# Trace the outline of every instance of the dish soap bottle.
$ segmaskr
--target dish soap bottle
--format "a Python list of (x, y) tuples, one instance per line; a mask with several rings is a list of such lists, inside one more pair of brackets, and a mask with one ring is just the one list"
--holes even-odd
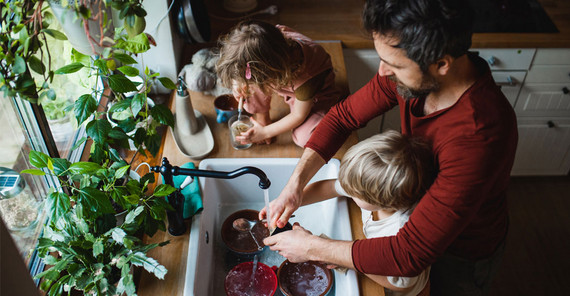
[(178, 131), (180, 135), (187, 135), (194, 134), (200, 130), (199, 124), (196, 117), (186, 85), (183, 78), (181, 76), (177, 78), (179, 83), (176, 94), (176, 110), (175, 115), (176, 119), (176, 123), (175, 127)]

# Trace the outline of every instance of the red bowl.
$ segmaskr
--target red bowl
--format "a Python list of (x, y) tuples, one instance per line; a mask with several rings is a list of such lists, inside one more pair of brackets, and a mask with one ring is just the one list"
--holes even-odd
[(272, 268), (260, 262), (257, 263), (257, 268), (254, 276), (252, 277), (253, 262), (244, 262), (234, 267), (226, 276), (225, 281), (225, 290), (227, 296), (273, 296), (277, 290), (277, 277)]
[(315, 295), (322, 296), (326, 295), (331, 289), (333, 281), (333, 272), (323, 263), (311, 261), (300, 263), (292, 263), (286, 259), (279, 268), (277, 275), (279, 283), (279, 287), (282, 293), (287, 296), (296, 296)]

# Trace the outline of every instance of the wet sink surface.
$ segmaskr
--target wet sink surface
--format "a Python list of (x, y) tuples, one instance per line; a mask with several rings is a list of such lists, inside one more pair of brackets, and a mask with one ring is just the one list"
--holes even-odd
[[(231, 214), (242, 209), (260, 210), (264, 205), (264, 191), (258, 187), (259, 179), (253, 175), (245, 175), (232, 179), (199, 178), (204, 202), (204, 210), (192, 218), (184, 295), (225, 295), (224, 280), (227, 272), (237, 264), (252, 259), (238, 256), (230, 252), (223, 242), (219, 231), (224, 220)], [(316, 235), (324, 234), (333, 239), (352, 240), (348, 208), (345, 198), (337, 198), (331, 200), (300, 208), (290, 222), (298, 222)], [(275, 199), (284, 187), (299, 160), (295, 158), (251, 158), (229, 159), (218, 158), (201, 160), (199, 168), (208, 170), (231, 171), (244, 166), (253, 166), (262, 169), (271, 181), (269, 192), (270, 200)], [(359, 295), (356, 273), (350, 270), (345, 274), (334, 271), (334, 291), (328, 295)], [(339, 160), (333, 159), (321, 169), (310, 182), (338, 177)], [(266, 247), (259, 255), (260, 261), (270, 266), (278, 266), (286, 259)]]

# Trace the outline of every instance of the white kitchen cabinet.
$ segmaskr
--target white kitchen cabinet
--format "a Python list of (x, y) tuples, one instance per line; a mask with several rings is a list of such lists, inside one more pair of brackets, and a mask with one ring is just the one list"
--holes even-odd
[(570, 119), (547, 117), (533, 117), (523, 116), (518, 118), (518, 123), (519, 141), (515, 161), (511, 175), (566, 175), (570, 168)]
[(512, 175), (566, 175), (570, 170), (570, 49), (537, 49), (534, 59), (531, 65), (515, 105), (515, 111), (517, 115), (519, 136), (519, 142)]

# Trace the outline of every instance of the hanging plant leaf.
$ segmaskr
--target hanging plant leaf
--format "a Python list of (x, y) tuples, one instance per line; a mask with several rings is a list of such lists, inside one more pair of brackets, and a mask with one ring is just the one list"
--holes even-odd
[(131, 76), (131, 77), (139, 75), (139, 71), (138, 69), (131, 66), (122, 66), (117, 69), (127, 76)]
[(67, 159), (59, 158), (54, 158), (53, 161), (54, 173), (59, 176), (67, 172), (71, 164)]
[(169, 89), (176, 89), (176, 85), (174, 83), (170, 78), (166, 77), (160, 77), (158, 79), (164, 87), (165, 87)]
[(123, 53), (116, 53), (118, 52), (114, 53), (114, 58), (123, 63), (124, 64), (133, 64), (137, 63), (136, 60), (127, 54)]
[(51, 36), (56, 39), (61, 40), (66, 40), (68, 39), (66, 35), (63, 33), (59, 31), (51, 29), (43, 29), (39, 32), (43, 32)]
[(35, 72), (42, 75), (45, 73), (46, 68), (45, 66), (39, 58), (35, 56), (31, 56), (28, 62), (31, 70), (32, 69)]
[(93, 98), (91, 94), (86, 94), (79, 97), (74, 103), (74, 111), (79, 126), (92, 115), (97, 109), (97, 101)]
[(169, 195), (175, 191), (176, 191), (176, 188), (166, 184), (161, 184), (156, 187), (156, 188), (153, 195), (159, 197), (164, 197)]
[(156, 133), (149, 136), (148, 136), (144, 139), (144, 143), (146, 148), (152, 155), (156, 155), (160, 149), (161, 141), (162, 137), (158, 134)]
[(170, 109), (163, 105), (157, 105), (151, 109), (151, 113), (152, 117), (160, 123), (172, 127), (174, 127), (174, 117)]
[(12, 67), (12, 70), (14, 74), (21, 74), (25, 72), (26, 70), (26, 63), (24, 59), (20, 56), (16, 55), (14, 59), (14, 63)]
[(62, 67), (56, 70), (55, 73), (56, 74), (68, 74), (76, 72), (85, 66), (81, 63), (77, 62), (70, 64)]
[(123, 75), (117, 74), (115, 74), (108, 77), (109, 81), (109, 85), (113, 91), (121, 93), (124, 93), (132, 91), (137, 91), (137, 89), (134, 83)]
[(129, 52), (136, 53), (142, 53), (147, 51), (151, 48), (150, 47), (149, 41), (146, 35), (147, 34), (142, 33), (134, 37), (127, 40), (122, 39), (118, 40), (115, 46), (117, 48), (125, 50)]

